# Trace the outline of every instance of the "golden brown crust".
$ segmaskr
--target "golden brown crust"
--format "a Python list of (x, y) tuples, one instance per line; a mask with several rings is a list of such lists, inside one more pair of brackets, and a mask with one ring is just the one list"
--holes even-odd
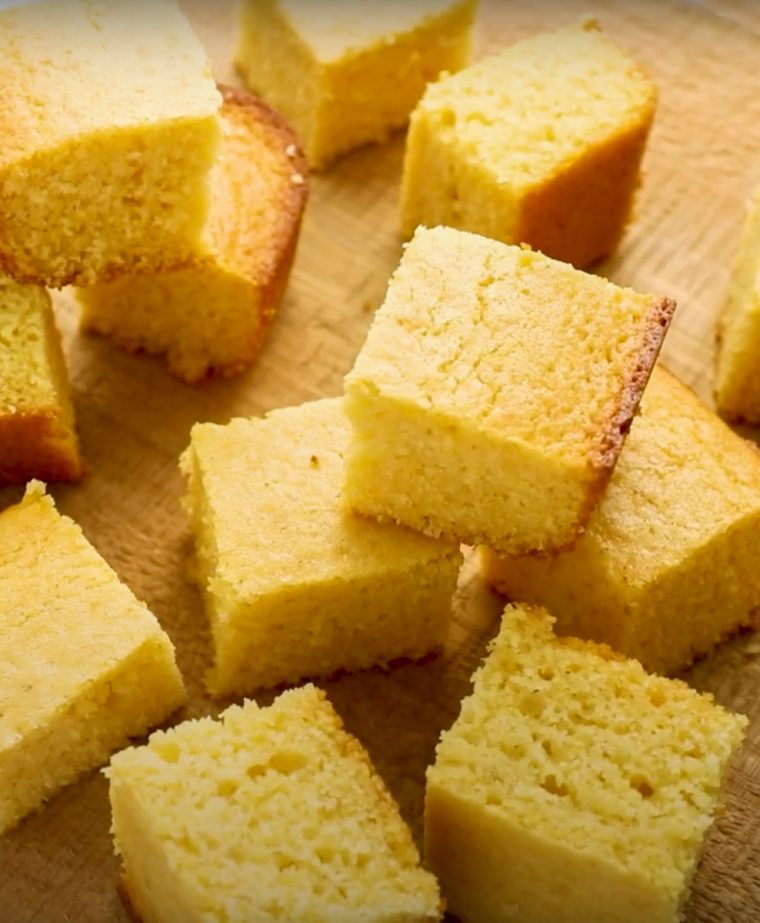
[(22, 484), (32, 479), (37, 479), (47, 482), (75, 482), (83, 477), (85, 470), (78, 452), (76, 437), (63, 423), (58, 413), (53, 409), (43, 409), (30, 412), (20, 412), (0, 417), (0, 484)]

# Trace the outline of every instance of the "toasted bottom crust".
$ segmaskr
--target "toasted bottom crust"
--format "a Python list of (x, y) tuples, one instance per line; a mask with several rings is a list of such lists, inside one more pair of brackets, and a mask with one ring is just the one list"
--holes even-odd
[(37, 411), (16, 413), (0, 417), (0, 484), (22, 484), (34, 478), (47, 482), (66, 481), (72, 482), (80, 480), (85, 472), (79, 453), (75, 434), (66, 427), (59, 413), (54, 409), (42, 409)]

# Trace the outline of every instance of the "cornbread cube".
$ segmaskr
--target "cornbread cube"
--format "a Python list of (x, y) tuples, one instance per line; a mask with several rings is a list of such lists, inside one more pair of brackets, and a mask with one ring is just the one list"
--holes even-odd
[(755, 446), (734, 434), (690, 390), (664, 368), (656, 368), (641, 402), (641, 409), (606, 492), (574, 548), (555, 557), (539, 560), (526, 557), (502, 558), (484, 551), (486, 577), (511, 599), (546, 605), (557, 619), (559, 632), (602, 642), (639, 661), (650, 671), (669, 673), (679, 671), (741, 627), (756, 625), (760, 594), (760, 454)]
[(55, 324), (50, 296), (44, 288), (20, 285), (0, 277), (0, 483), (23, 483), (34, 477), (50, 481), (79, 479), (83, 473), (80, 459), (68, 378), (59, 334)]
[(648, 77), (590, 20), (575, 26), (532, 37), (430, 86), (411, 118), (403, 171), (401, 217), (402, 234), (409, 238), (418, 225), (447, 225), (511, 243), (524, 242), (550, 256), (583, 267), (613, 252), (623, 234), (638, 183), (640, 164), (656, 108), (657, 89)]
[(116, 754), (108, 771), (116, 848), (123, 861), (123, 881), (128, 898), (144, 923), (175, 923), (178, 919), (222, 923), (241, 921), (331, 923), (424, 923), (441, 919), (440, 899), (434, 878), (420, 867), (418, 853), (397, 808), (359, 743), (346, 732), (323, 692), (309, 686), (283, 693), (270, 708), (260, 709), (253, 701), (227, 709), (218, 721), (209, 718), (186, 722), (167, 732), (154, 733), (146, 746)]
[(245, 81), (291, 121), (302, 138), (311, 166), (323, 169), (339, 155), (369, 142), (384, 141), (391, 131), (405, 124), (427, 85), (444, 71), (456, 71), (468, 63), (471, 47), (471, 33), (478, 0), (387, 0), (383, 4), (349, 3), (339, 0), (314, 3), (310, 0), (243, 0), (240, 10), (240, 40), (236, 63)]
[(189, 480), (188, 504), (197, 546), (198, 573), (211, 624), (216, 662), (208, 680), (211, 691), (220, 695), (244, 692), (346, 670), (359, 670), (401, 658), (417, 659), (443, 646), (449, 625), (450, 605), (461, 561), (459, 548), (408, 531), (359, 519), (344, 510), (341, 499), (344, 459), (351, 431), (338, 398), (272, 412), (265, 419), (236, 419), (226, 426), (200, 424), (193, 427), (190, 446), (180, 462)]
[(428, 770), (425, 812), (426, 855), (451, 911), (466, 923), (669, 923), (677, 921), (699, 858), (706, 831), (718, 809), (727, 764), (741, 742), (747, 719), (730, 713), (680, 682), (647, 675), (637, 662), (619, 658), (606, 647), (552, 636), (552, 620), (543, 609), (507, 608), (500, 631), (483, 666), (475, 673), (473, 694), (463, 702), (460, 717), (438, 744), (435, 765)]
[(760, 189), (749, 202), (739, 250), (733, 268), (727, 299), (718, 323), (718, 347), (715, 389), (715, 399), (718, 412), (726, 419), (760, 424), (760, 261)]
[(433, 536), (473, 544), (486, 544), (505, 553), (545, 551), (570, 545), (583, 527), (609, 479), (674, 309), (672, 302), (619, 287), (527, 250), (447, 228), (420, 229), (408, 247), (346, 384), (346, 411), (355, 430), (344, 481), (346, 501), (356, 512), (405, 524)]
[(168, 717), (184, 700), (183, 683), (175, 663), (173, 647), (153, 615), (138, 601), (84, 537), (76, 523), (58, 513), (39, 482), (31, 482), (22, 502), (0, 513), (0, 644), (4, 657), (0, 673), (0, 834), (64, 786), (107, 760), (112, 753)]
[(200, 236), (209, 206), (208, 173), (218, 149), (220, 100), (203, 49), (173, 0), (137, 0), (128, 4), (105, 0), (50, 0), (0, 9), (0, 86), (4, 87), (0, 116), (0, 269), (18, 281), (57, 287), (103, 281), (124, 272), (149, 272), (187, 264), (204, 254)]
[(307, 194), (306, 162), (291, 128), (274, 112), (250, 94), (222, 86), (224, 132), (221, 155), (212, 179), (212, 206), (205, 232), (210, 258), (200, 266), (149, 276), (133, 276), (79, 290), (83, 329), (108, 335), (128, 351), (144, 350), (166, 355), (170, 371), (185, 382), (196, 382), (212, 371), (226, 376), (238, 373), (256, 358), (286, 286), (295, 250)]

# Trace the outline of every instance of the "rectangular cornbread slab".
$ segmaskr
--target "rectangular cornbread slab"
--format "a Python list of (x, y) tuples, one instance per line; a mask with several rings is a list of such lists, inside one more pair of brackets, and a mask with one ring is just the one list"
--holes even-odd
[(425, 812), (426, 859), (439, 881), (449, 911), (467, 923), (676, 923), (700, 855), (705, 834), (719, 808), (726, 767), (742, 740), (747, 718), (731, 714), (679, 681), (648, 675), (636, 661), (619, 658), (606, 647), (553, 636), (551, 617), (542, 609), (508, 607), (499, 633), (454, 726), (441, 737), (434, 765), (428, 770)]
[(0, 833), (8, 829), (62, 787), (105, 762), (112, 753), (165, 720), (184, 700), (184, 690), (170, 641), (148, 609), (137, 600), (85, 538), (76, 523), (60, 515), (39, 482), (31, 483), (22, 502), (0, 513), (0, 647), (4, 653), (0, 676)]
[(444, 71), (455, 71), (468, 64), (477, 0), (388, 0), (382, 3), (350, 3), (339, 0), (315, 3), (310, 0), (244, 0), (240, 8), (240, 26), (237, 65), (246, 83), (289, 119), (301, 136), (311, 167), (326, 168), (337, 156), (368, 142), (384, 141), (391, 131), (404, 125), (427, 85)]
[(448, 225), (511, 243), (526, 243), (550, 256), (583, 267), (613, 252), (628, 220), (639, 175), (639, 167), (656, 108), (657, 89), (648, 77), (590, 20), (571, 27), (529, 38), (430, 86), (412, 116), (406, 149), (402, 188), (401, 224), (404, 237), (410, 237), (418, 225)]
[(23, 483), (33, 478), (49, 481), (76, 481), (83, 472), (80, 458), (68, 377), (59, 334), (55, 324), (50, 296), (45, 289), (34, 286), (22, 286), (0, 276), (0, 484)]
[(448, 630), (451, 600), (462, 558), (458, 546), (439, 542), (405, 529), (369, 522), (344, 511), (341, 499), (344, 462), (351, 431), (338, 398), (271, 412), (265, 419), (234, 419), (229, 425), (199, 424), (192, 429), (191, 443), (180, 464), (189, 478), (188, 506), (197, 548), (198, 575), (211, 624), (216, 661), (207, 681), (214, 694), (242, 693), (344, 670), (360, 670), (401, 658), (417, 659), (443, 646)]
[(294, 133), (279, 115), (250, 94), (223, 86), (223, 147), (212, 177), (212, 205), (204, 234), (208, 243), (209, 259), (201, 266), (152, 275), (128, 276), (113, 282), (78, 290), (83, 329), (108, 335), (129, 351), (143, 350), (166, 355), (170, 371), (185, 382), (194, 383), (210, 373), (233, 375), (255, 360), (286, 286), (296, 247), (307, 192), (306, 163)]
[(760, 189), (755, 192), (748, 204), (740, 246), (734, 264), (727, 298), (718, 323), (718, 348), (715, 387), (715, 399), (718, 412), (728, 420), (760, 424)]
[(143, 923), (175, 923), (178, 919), (219, 923), (254, 921), (258, 923), (356, 923), (430, 923), (441, 919), (441, 905), (435, 879), (420, 867), (418, 853), (397, 808), (358, 742), (347, 733), (323, 692), (309, 686), (283, 693), (270, 708), (260, 709), (253, 701), (227, 709), (218, 721), (204, 717), (152, 735), (147, 745), (115, 755), (108, 770), (115, 842), (123, 863), (123, 881), (128, 898)]
[(346, 410), (355, 432), (346, 468), (345, 496), (348, 506), (363, 514), (404, 524), (431, 535), (471, 544), (487, 544), (505, 553), (548, 551), (570, 545), (584, 526), (613, 469), (674, 309), (670, 300), (639, 294), (527, 250), (448, 228), (420, 229), (408, 246), (346, 384)]
[(756, 625), (760, 598), (760, 454), (755, 446), (736, 435), (672, 374), (658, 365), (653, 374), (612, 479), (585, 532), (574, 548), (551, 559), (502, 558), (484, 551), (485, 577), (510, 598), (547, 606), (556, 618), (559, 632), (606, 643), (655, 672), (671, 673), (687, 667), (697, 656), (708, 654), (720, 641), (741, 627)]
[(203, 254), (201, 235), (209, 204), (208, 173), (216, 154), (220, 132), (218, 113), (220, 100), (204, 50), (173, 0), (138, 0), (129, 3), (110, 0), (49, 0), (0, 10), (0, 86), (4, 87), (0, 123), (0, 270), (20, 281), (55, 287), (104, 281), (123, 273), (156, 271), (197, 261)]

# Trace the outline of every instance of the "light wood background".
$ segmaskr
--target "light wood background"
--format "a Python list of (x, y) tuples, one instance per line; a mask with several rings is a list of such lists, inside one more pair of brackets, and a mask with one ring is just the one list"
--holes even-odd
[[(401, 252), (395, 230), (403, 137), (385, 146), (357, 152), (326, 176), (315, 177), (290, 290), (257, 367), (237, 380), (189, 388), (171, 379), (157, 360), (123, 355), (101, 340), (78, 335), (75, 309), (66, 293), (55, 297), (73, 381), (83, 449), (92, 470), (82, 485), (53, 490), (61, 508), (80, 522), (89, 538), (140, 597), (147, 601), (172, 636), (193, 698), (185, 716), (214, 711), (199, 682), (210, 656), (205, 621), (198, 594), (186, 579), (190, 537), (178, 502), (184, 488), (175, 464), (195, 420), (220, 421), (339, 392)], [(711, 392), (714, 326), (738, 238), (745, 199), (760, 177), (760, 5), (753, 0), (714, 0), (717, 16), (704, 5), (668, 0), (483, 0), (479, 51), (497, 48), (517, 38), (591, 12), (652, 71), (661, 87), (661, 104), (645, 165), (645, 177), (634, 221), (618, 255), (600, 270), (618, 282), (677, 298), (679, 307), (663, 353), (668, 364), (708, 400)], [(440, 730), (452, 723), (471, 674), (496, 626), (500, 603), (466, 566), (455, 606), (455, 625), (445, 656), (423, 664), (404, 666), (387, 675), (373, 672), (325, 684), (349, 727), (366, 746), (419, 836), (424, 776)], [(114, 890), (119, 869), (111, 851), (106, 782), (94, 772), (0, 840), (0, 922), (5, 923), (125, 923), (126, 917)], [(687, 912), (687, 923), (756, 923), (760, 918), (760, 642), (746, 634), (694, 669), (687, 679), (754, 720), (732, 774), (727, 811), (712, 832)], [(187, 0), (187, 8), (214, 60), (219, 80), (232, 80), (233, 19), (230, 1)], [(17, 498), (19, 490), (4, 490), (0, 495), (3, 506)]]

